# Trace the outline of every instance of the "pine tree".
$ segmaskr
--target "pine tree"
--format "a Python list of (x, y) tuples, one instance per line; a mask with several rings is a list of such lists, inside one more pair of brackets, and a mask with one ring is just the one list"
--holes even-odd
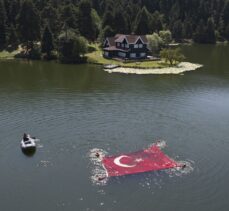
[(14, 49), (12, 50), (17, 49), (18, 45), (18, 38), (16, 30), (13, 24), (9, 27), (9, 31), (8, 42), (11, 46), (11, 48)]
[(225, 36), (228, 41), (229, 41), (229, 22), (228, 25), (226, 27), (225, 32)]
[(136, 34), (148, 34), (150, 33), (149, 22), (150, 18), (149, 20), (149, 13), (146, 8), (147, 7), (143, 7), (143, 8), (138, 14), (136, 18), (135, 25), (135, 30), (134, 30)]
[(29, 48), (33, 48), (33, 42), (40, 39), (40, 24), (39, 15), (33, 4), (30, 0), (25, 0), (23, 4), (22, 5), (17, 21), (18, 23), (18, 29), (20, 36), (20, 40), (21, 42), (26, 43), (27, 49), (28, 50)]
[(123, 14), (125, 13), (120, 9), (122, 8), (117, 8), (115, 11), (114, 16), (113, 27), (115, 32), (118, 33), (124, 33), (122, 34), (128, 33), (127, 21), (124, 16)]
[(114, 20), (113, 13), (112, 12), (108, 10), (108, 11), (105, 12), (103, 17), (102, 24), (102, 28), (106, 28), (104, 27), (109, 26), (112, 28), (113, 28), (114, 23), (113, 25)]
[(61, 17), (65, 22), (68, 26), (70, 28), (74, 29), (74, 30), (78, 29), (78, 25), (77, 21), (78, 17), (78, 10), (76, 10), (76, 7), (72, 4), (69, 4), (65, 5), (62, 9), (61, 14), (62, 12)]
[(42, 25), (48, 25), (53, 34), (54, 39), (56, 40), (60, 33), (59, 32), (61, 31), (61, 27), (63, 24), (61, 21), (60, 14), (57, 9), (50, 4), (43, 9), (41, 13)]
[(44, 53), (47, 55), (47, 59), (50, 59), (52, 50), (54, 50), (53, 37), (53, 36), (48, 26), (46, 26), (43, 34), (41, 45), (41, 49), (42, 53)]
[(198, 43), (204, 43), (205, 41), (205, 31), (206, 31), (205, 27), (206, 29), (205, 24), (203, 19), (201, 20), (200, 21), (200, 22), (197, 28), (196, 27), (196, 31), (194, 35), (194, 41)]
[(88, 40), (93, 41), (96, 39), (95, 22), (92, 18), (92, 13), (91, 15), (92, 10), (90, 2), (87, 0), (82, 0), (79, 5), (79, 30), (82, 36), (86, 37)]
[(150, 24), (151, 28), (151, 32), (156, 32), (154, 31), (158, 32), (162, 30), (163, 29), (162, 16), (158, 11), (155, 11), (152, 15)]
[(183, 34), (186, 39), (191, 39), (193, 34), (193, 30), (192, 25), (190, 21), (185, 21), (184, 23)]
[(183, 36), (183, 26), (181, 21), (179, 20), (175, 22), (173, 27), (172, 30), (173, 37), (177, 42), (178, 40), (178, 42), (182, 40)]
[(109, 26), (106, 26), (101, 32), (99, 38), (100, 42), (103, 43), (106, 38), (107, 37), (111, 37), (115, 35), (115, 33), (113, 29)]
[(206, 32), (206, 41), (204, 42), (209, 43), (215, 44), (216, 42), (215, 28), (213, 18), (209, 18), (207, 23)]
[(5, 8), (3, 0), (0, 0), (0, 50), (4, 49), (6, 46), (6, 35), (7, 31), (6, 26), (6, 17)]
[(229, 1), (227, 1), (223, 11), (223, 18), (225, 23), (229, 23)]
[(10, 24), (14, 24), (12, 25), (16, 26), (16, 18), (20, 10), (20, 4), (19, 0), (12, 0), (9, 10), (9, 20)]

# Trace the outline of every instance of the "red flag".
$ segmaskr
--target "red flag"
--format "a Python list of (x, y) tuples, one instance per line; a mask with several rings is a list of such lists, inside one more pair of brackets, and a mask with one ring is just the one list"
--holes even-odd
[(151, 171), (172, 168), (179, 166), (178, 163), (173, 160), (167, 156), (162, 152), (158, 146), (154, 145), (150, 147), (150, 148), (136, 152), (133, 153), (123, 154), (116, 156), (108, 156), (104, 157), (102, 161), (105, 168), (107, 172), (107, 176), (110, 177), (115, 176), (119, 176), (139, 173)]

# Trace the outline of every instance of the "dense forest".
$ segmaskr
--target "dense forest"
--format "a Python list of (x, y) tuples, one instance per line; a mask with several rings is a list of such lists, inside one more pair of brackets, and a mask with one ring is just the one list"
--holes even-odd
[(102, 40), (105, 36), (111, 36), (117, 33), (151, 34), (163, 30), (170, 30), (174, 40), (178, 42), (187, 39), (191, 39), (199, 43), (214, 43), (218, 40), (219, 41), (229, 40), (229, 0), (133, 0), (39, 0), (0, 0), (0, 50), (9, 46), (13, 47), (21, 43), (39, 41), (43, 40), (43, 51), (51, 51), (56, 44), (60, 36), (68, 31), (80, 35), (90, 41)]

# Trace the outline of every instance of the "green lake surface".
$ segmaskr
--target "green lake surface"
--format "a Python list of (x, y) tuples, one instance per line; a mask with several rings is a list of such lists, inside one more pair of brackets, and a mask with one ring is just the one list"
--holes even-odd
[[(111, 74), (104, 72), (100, 66), (86, 65), (62, 65), (54, 62), (0, 61), (0, 211), (7, 211), (144, 211), (227, 211), (229, 207), (229, 88), (229, 46), (194, 45), (183, 47), (183, 51), (188, 61), (205, 65), (200, 69), (179, 75), (137, 75)], [(90, 158), (90, 150), (95, 148), (102, 149), (110, 155), (131, 152), (145, 148), (158, 139), (166, 140), (168, 147), (163, 151), (174, 159), (187, 162), (190, 166), (187, 172), (160, 171), (110, 179), (104, 184), (96, 184), (91, 177), (94, 175), (94, 165)], [(39, 138), (37, 153), (32, 157), (27, 157), (21, 152), (20, 143), (23, 132), (27, 132)]]

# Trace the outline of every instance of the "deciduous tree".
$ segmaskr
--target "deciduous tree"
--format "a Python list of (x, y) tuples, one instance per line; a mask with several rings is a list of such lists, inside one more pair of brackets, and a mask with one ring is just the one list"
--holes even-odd
[(185, 58), (183, 54), (182, 54), (180, 49), (178, 48), (174, 49), (165, 49), (161, 50), (160, 54), (161, 58), (165, 59), (165, 60), (167, 63), (168, 61), (171, 66), (177, 63), (178, 62), (180, 62), (184, 60)]

